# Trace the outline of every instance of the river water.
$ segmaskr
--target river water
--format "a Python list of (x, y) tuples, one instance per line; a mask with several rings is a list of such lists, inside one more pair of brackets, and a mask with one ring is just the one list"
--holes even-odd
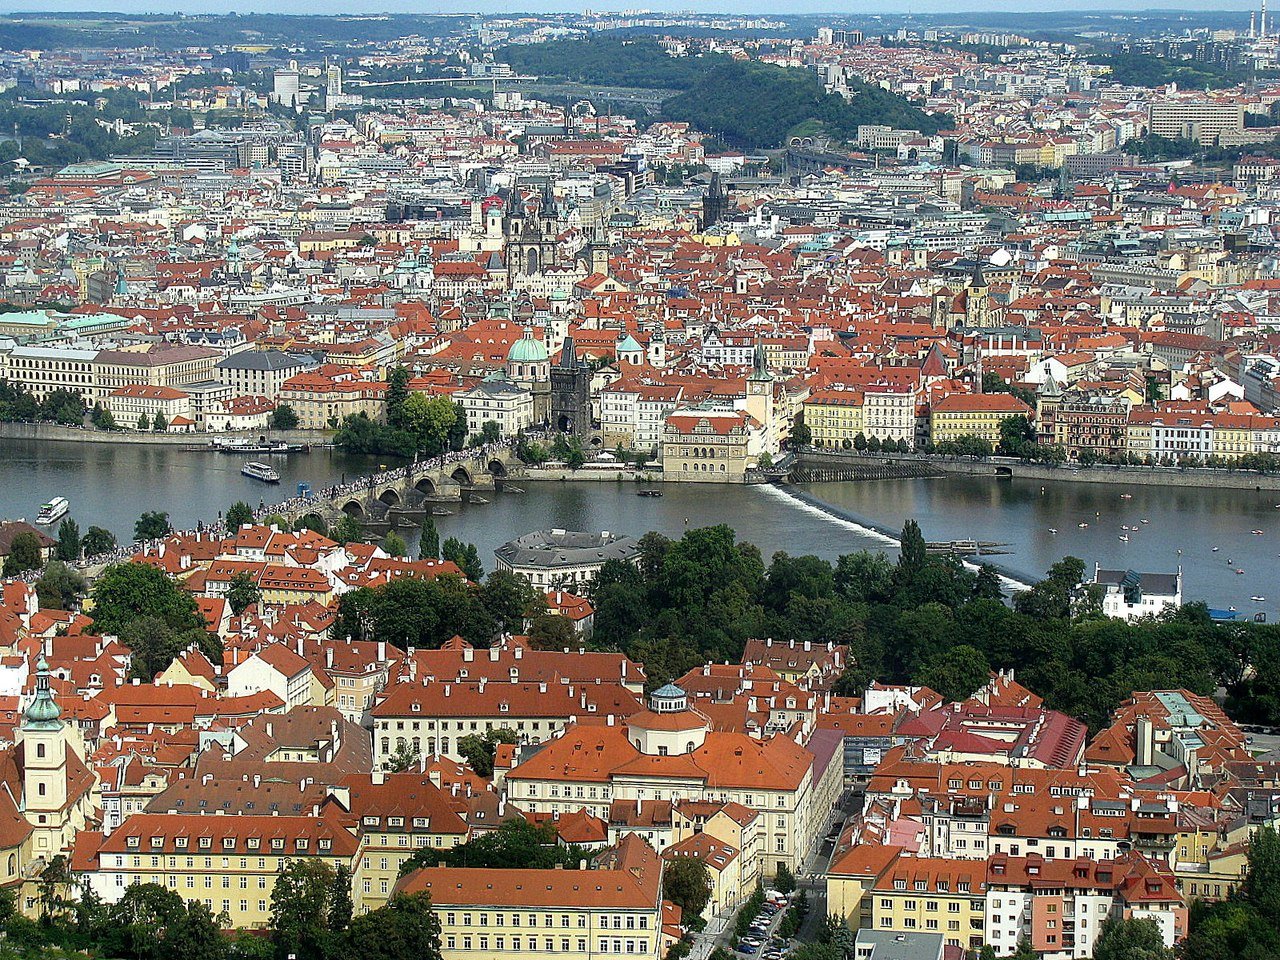
[[(973, 539), (1005, 543), (1005, 554), (990, 558), (1017, 579), (1033, 579), (1066, 554), (1107, 566), (1166, 573), (1183, 566), (1185, 597), (1275, 618), (1280, 609), (1280, 508), (1280, 493), (1177, 487), (1125, 487), (955, 476), (935, 479), (813, 484), (798, 488), (844, 515), (894, 532), (914, 517), (929, 540)], [(182, 528), (215, 516), (236, 500), (278, 499), (292, 493), (301, 480), (314, 488), (375, 469), (375, 461), (326, 450), (271, 459), (283, 478), (279, 487), (267, 486), (240, 475), (240, 457), (149, 445), (115, 445), (25, 440), (0, 440), (0, 516), (32, 518), (45, 499), (66, 496), (83, 531), (90, 523), (107, 527), (123, 540), (130, 538), (134, 521), (145, 510), (166, 510)], [(688, 527), (727, 522), (768, 557), (777, 550), (829, 558), (860, 549), (895, 551), (897, 546), (872, 531), (801, 502), (776, 488), (686, 484), (665, 484), (663, 498), (637, 498), (635, 484), (607, 482), (523, 483), (524, 494), (486, 493), (488, 504), (449, 504), (452, 514), (434, 518), (442, 539), (451, 535), (476, 544), (487, 569), (492, 567), (494, 549), (515, 536), (539, 528), (609, 530), (638, 536), (651, 529), (675, 537)], [(1250, 601), (1255, 594), (1268, 597), (1264, 604)], [(416, 535), (409, 530), (410, 546), (416, 550)]]

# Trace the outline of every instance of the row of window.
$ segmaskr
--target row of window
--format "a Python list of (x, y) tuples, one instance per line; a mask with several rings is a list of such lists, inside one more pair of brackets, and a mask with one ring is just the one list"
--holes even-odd
[[(509, 940), (511, 952), (529, 951), (548, 954), (576, 952), (584, 954), (588, 953), (589, 940), (585, 938), (546, 938), (511, 936)], [(601, 938), (595, 952), (606, 954), (633, 954), (646, 955), (650, 952), (648, 939), (613, 939)], [(491, 949), (489, 936), (459, 936), (450, 935), (445, 937), (445, 949), (452, 951), (460, 949), (464, 951), (474, 950), (487, 951)], [(492, 950), (501, 951), (508, 949), (508, 937), (497, 936), (492, 939)]]
[[(539, 926), (539, 914), (532, 912), (524, 914), (514, 911), (508, 916), (505, 912), (492, 913), (485, 911), (474, 915), (478, 927), (488, 927), (492, 917), (494, 927), (525, 927), (535, 928)], [(600, 916), (598, 929), (629, 930), (648, 930), (649, 916), (629, 913)], [(571, 924), (571, 917), (576, 916), (576, 927), (587, 928), (587, 915), (583, 913), (572, 914), (566, 913), (543, 913), (541, 926), (548, 928), (558, 927), (568, 929)], [(461, 917), (461, 927), (472, 927), (473, 913), (450, 911), (445, 914), (445, 926), (458, 927), (458, 918)]]

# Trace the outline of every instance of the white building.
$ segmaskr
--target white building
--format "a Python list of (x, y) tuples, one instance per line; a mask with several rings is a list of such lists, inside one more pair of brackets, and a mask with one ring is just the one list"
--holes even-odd
[(1179, 607), (1182, 603), (1182, 572), (1180, 566), (1175, 574), (1142, 573), (1132, 570), (1105, 570), (1096, 565), (1094, 583), (1104, 588), (1103, 611), (1106, 616), (1128, 620), (1158, 615), (1166, 609)]

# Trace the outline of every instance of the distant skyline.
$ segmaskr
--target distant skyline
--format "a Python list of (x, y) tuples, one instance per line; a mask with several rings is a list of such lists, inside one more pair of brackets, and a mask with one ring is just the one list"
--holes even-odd
[(463, 3), (447, 0), (383, 0), (354, 4), (333, 0), (61, 0), (32, 0), (28, 2), (0, 2), (0, 13), (92, 13), (161, 14), (178, 12), (188, 14), (268, 13), (336, 15), (419, 14), (443, 13), (501, 15), (581, 12), (586, 9), (606, 11), (644, 9), (656, 12), (691, 12), (703, 14), (812, 15), (850, 16), (950, 14), (1008, 12), (1012, 14), (1043, 12), (1106, 12), (1130, 14), (1165, 11), (1215, 13), (1246, 12), (1258, 8), (1259, 3), (1248, 0), (1226, 0), (1209, 9), (1195, 0), (1169, 0), (1137, 8), (1121, 8), (1114, 2), (1074, 2), (1070, 0), (1027, 0), (1015, 3), (1004, 0), (961, 0), (959, 4), (945, 0), (882, 0), (850, 9), (850, 0), (804, 0), (782, 3), (772, 10), (750, 0), (733, 0), (633, 3), (625, 2), (573, 3), (532, 0), (467, 0)]

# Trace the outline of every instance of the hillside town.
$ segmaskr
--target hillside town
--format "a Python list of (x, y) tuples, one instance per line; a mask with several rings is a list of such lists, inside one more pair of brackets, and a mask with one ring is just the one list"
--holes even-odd
[[(144, 513), (132, 537), (50, 520), (0, 522), (0, 896), (0, 926), (28, 917), (51, 948), (161, 960), (186, 955), (176, 932), (159, 954), (106, 939), (86, 914), (155, 929), (159, 898), (217, 945), (210, 958), (404, 957), (389, 929), (431, 930), (428, 960), (561, 956), (683, 960), (1044, 960), (1204, 958), (1205, 927), (1236, 946), (1280, 924), (1280, 680), (1273, 626), (1183, 598), (1181, 549), (1160, 574), (1066, 559), (1038, 583), (1012, 583), (905, 528), (889, 555), (772, 556), (693, 516), (681, 538), (562, 528), (536, 517), (489, 556), (434, 531), (432, 470), (514, 470), (634, 479), (645, 497), (670, 483), (764, 484), (805, 462), (911, 472), (978, 462), (1215, 478), (1251, 491), (1280, 470), (1280, 36), (1262, 5), (1243, 27), (1117, 41), (1106, 59), (1019, 31), (905, 27), (882, 35), (825, 25), (797, 37), (774, 19), (585, 15), (486, 19), (328, 52), (248, 43), (0, 51), (0, 120), (53, 109), (53, 128), (0, 141), (8, 181), (0, 201), (0, 436), (83, 443), (323, 446), (377, 459), (381, 478), (418, 490), (417, 558), (354, 499), (363, 477), (261, 503), (210, 503), (192, 530)], [(768, 143), (664, 114), (651, 89), (678, 103), (723, 68), (798, 76), (843, 109), (884, 97), (903, 123), (858, 122), (842, 140), (808, 118)], [(624, 74), (604, 97), (563, 89), (546, 65), (615, 30), (657, 30), (654, 41), (606, 40), (656, 72), (651, 88)], [(1211, 71), (1218, 84), (1135, 80), (1137, 69)], [(58, 151), (97, 137), (105, 148), (72, 157)], [(1116, 951), (1120, 937), (1144, 938), (1146, 953)]]

